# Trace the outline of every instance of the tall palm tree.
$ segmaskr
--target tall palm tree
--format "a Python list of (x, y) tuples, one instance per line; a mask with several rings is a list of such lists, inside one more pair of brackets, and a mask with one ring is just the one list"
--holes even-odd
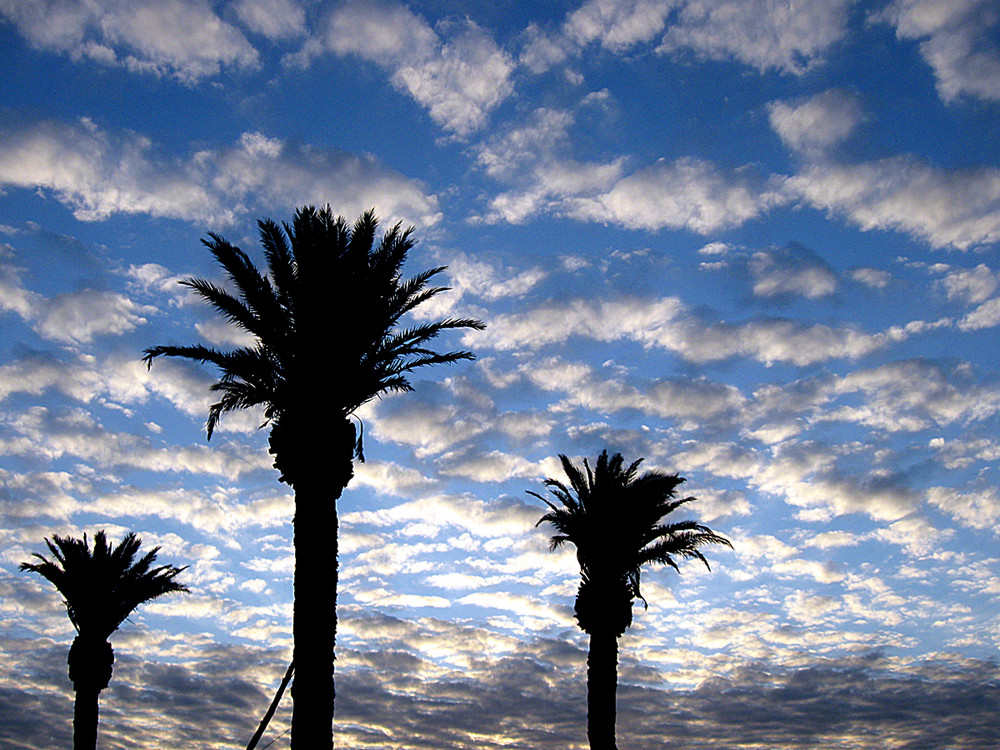
[(160, 548), (156, 547), (137, 559), (142, 540), (133, 533), (128, 533), (118, 545), (110, 546), (102, 529), (95, 534), (93, 550), (89, 544), (85, 533), (82, 539), (56, 536), (46, 542), (54, 560), (35, 553), (38, 563), (23, 562), (19, 569), (38, 573), (51, 582), (64, 598), (68, 615), (77, 632), (68, 655), (69, 677), (75, 689), (74, 728), (74, 750), (94, 750), (97, 742), (99, 693), (109, 685), (113, 670), (114, 654), (109, 641), (110, 636), (139, 605), (169, 593), (188, 591), (174, 578), (185, 569), (167, 565), (152, 567)]
[(730, 541), (695, 521), (663, 522), (666, 517), (695, 497), (676, 498), (676, 489), (685, 479), (656, 471), (637, 473), (642, 458), (626, 467), (621, 453), (609, 458), (606, 449), (597, 459), (595, 468), (584, 458), (582, 471), (563, 454), (559, 455), (569, 484), (550, 478), (544, 481), (557, 504), (537, 493), (528, 491), (551, 508), (537, 523), (547, 522), (556, 529), (549, 546), (553, 551), (567, 542), (575, 544), (582, 577), (574, 608), (580, 628), (590, 636), (587, 679), (588, 701), (588, 734), (591, 750), (615, 750), (618, 639), (632, 623), (632, 608), (635, 598), (647, 603), (640, 591), (641, 570), (647, 564), (666, 564), (679, 572), (678, 558), (696, 558), (709, 565), (699, 548), (710, 543), (731, 546)]
[(280, 479), (295, 490), (294, 512), (293, 709), (291, 740), (294, 750), (321, 750), (332, 746), (336, 620), (338, 520), (336, 502), (353, 475), (353, 458), (363, 459), (363, 445), (351, 417), (360, 406), (385, 393), (412, 391), (406, 375), (417, 368), (473, 358), (468, 351), (435, 352), (428, 348), (428, 341), (451, 329), (484, 329), (483, 323), (472, 319), (448, 319), (399, 327), (405, 315), (447, 288), (427, 285), (444, 267), (431, 268), (405, 280), (399, 275), (408, 251), (415, 243), (411, 231), (396, 224), (375, 243), (378, 222), (373, 211), (365, 212), (351, 227), (343, 217), (336, 217), (326, 208), (303, 207), (295, 213), (291, 226), (261, 220), (259, 230), (269, 274), (260, 272), (244, 252), (214, 233), (204, 242), (236, 288), (235, 295), (203, 279), (190, 278), (182, 282), (236, 326), (255, 336), (255, 344), (225, 352), (201, 345), (151, 347), (144, 352), (147, 365), (162, 355), (215, 364), (221, 376), (211, 389), (221, 396), (208, 413), (207, 432), (209, 438), (223, 413), (263, 405), (266, 424), (270, 424), (269, 446)]

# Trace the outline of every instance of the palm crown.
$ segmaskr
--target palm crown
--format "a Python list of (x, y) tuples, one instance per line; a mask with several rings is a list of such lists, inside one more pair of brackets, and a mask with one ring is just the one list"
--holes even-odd
[(529, 492), (551, 508), (537, 523), (549, 522), (555, 529), (550, 545), (553, 550), (568, 542), (576, 545), (582, 580), (577, 603), (577, 615), (583, 630), (590, 632), (596, 617), (615, 619), (619, 636), (631, 623), (631, 605), (636, 598), (645, 602), (640, 589), (642, 566), (649, 564), (666, 564), (679, 571), (678, 560), (693, 558), (709, 564), (699, 548), (708, 544), (732, 545), (729, 541), (702, 524), (689, 520), (666, 523), (663, 519), (695, 497), (676, 498), (676, 488), (686, 480), (677, 475), (651, 471), (639, 474), (640, 459), (626, 466), (620, 453), (610, 457), (604, 450), (593, 468), (585, 458), (582, 470), (560, 453), (560, 458), (569, 483), (549, 478), (544, 482), (559, 505), (535, 492)]
[[(223, 413), (263, 404), (266, 419), (277, 421), (307, 394), (313, 399), (321, 393), (326, 404), (345, 418), (365, 403), (386, 392), (412, 390), (406, 374), (419, 367), (473, 358), (468, 351), (437, 353), (427, 348), (427, 342), (449, 329), (485, 327), (479, 320), (453, 318), (399, 329), (399, 323), (405, 314), (447, 288), (427, 285), (444, 267), (432, 268), (404, 281), (400, 274), (407, 252), (415, 243), (411, 229), (402, 230), (398, 222), (374, 245), (378, 222), (373, 211), (366, 212), (351, 227), (327, 208), (304, 207), (296, 212), (291, 226), (267, 220), (258, 223), (270, 277), (260, 272), (244, 252), (212, 232), (204, 242), (238, 290), (236, 296), (204, 279), (189, 278), (182, 282), (232, 322), (255, 337), (256, 344), (225, 352), (202, 345), (151, 347), (144, 352), (147, 365), (163, 354), (216, 364), (223, 375), (211, 388), (222, 395), (210, 408), (207, 429), (209, 438)], [(331, 361), (336, 371), (336, 388), (330, 387)]]
[(64, 598), (69, 618), (80, 635), (105, 641), (139, 605), (166, 594), (189, 590), (174, 579), (185, 569), (168, 565), (153, 567), (159, 546), (136, 559), (142, 540), (133, 533), (128, 533), (118, 545), (109, 545), (104, 530), (95, 533), (93, 550), (89, 545), (86, 534), (80, 539), (55, 535), (46, 543), (54, 559), (50, 560), (35, 552), (38, 563), (22, 563), (20, 569), (38, 573), (51, 582)]

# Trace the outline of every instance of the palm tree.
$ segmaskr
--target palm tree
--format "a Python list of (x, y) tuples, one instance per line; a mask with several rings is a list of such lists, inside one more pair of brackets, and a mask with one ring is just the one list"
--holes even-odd
[(54, 559), (50, 560), (37, 553), (38, 563), (23, 562), (19, 569), (38, 573), (52, 583), (64, 598), (68, 615), (77, 632), (68, 655), (69, 677), (75, 689), (74, 728), (74, 750), (94, 750), (97, 741), (99, 693), (109, 685), (113, 670), (114, 654), (108, 638), (140, 604), (170, 593), (188, 591), (185, 586), (174, 580), (184, 569), (168, 565), (152, 567), (160, 548), (156, 547), (136, 560), (142, 540), (133, 533), (128, 533), (118, 545), (110, 547), (102, 529), (95, 534), (94, 547), (90, 549), (86, 534), (81, 539), (57, 536), (45, 541)]
[(338, 520), (336, 502), (353, 475), (353, 458), (363, 460), (363, 443), (351, 418), (359, 407), (384, 393), (412, 391), (406, 375), (417, 368), (473, 358), (467, 350), (439, 354), (427, 348), (430, 340), (451, 329), (485, 328), (479, 320), (451, 318), (399, 328), (404, 315), (446, 289), (427, 285), (444, 267), (431, 268), (403, 281), (400, 275), (408, 251), (415, 243), (411, 231), (396, 224), (375, 244), (378, 221), (373, 211), (366, 212), (352, 226), (326, 208), (303, 207), (295, 213), (291, 226), (261, 220), (258, 228), (270, 276), (261, 273), (244, 252), (212, 232), (204, 242), (237, 290), (237, 296), (205, 280), (190, 278), (182, 282), (236, 326), (255, 336), (255, 344), (225, 352), (201, 345), (151, 347), (144, 352), (147, 365), (161, 355), (215, 364), (221, 376), (211, 389), (221, 396), (209, 409), (207, 431), (209, 438), (223, 413), (263, 405), (265, 424), (270, 424), (269, 447), (280, 479), (294, 489), (294, 514), (293, 707), (291, 742), (296, 750), (331, 748), (335, 693), (333, 672), (336, 620)]
[(587, 683), (588, 697), (588, 734), (591, 750), (615, 750), (618, 639), (632, 623), (632, 604), (636, 598), (647, 604), (640, 591), (641, 570), (647, 564), (665, 564), (678, 571), (677, 558), (696, 558), (709, 565), (699, 548), (710, 543), (732, 546), (728, 540), (695, 521), (664, 522), (665, 517), (695, 497), (677, 498), (675, 493), (683, 478), (654, 471), (637, 474), (642, 458), (626, 467), (621, 453), (609, 458), (606, 450), (601, 453), (593, 470), (585, 458), (582, 471), (563, 454), (559, 454), (569, 484), (550, 478), (544, 482), (559, 505), (535, 492), (528, 491), (551, 508), (535, 525), (547, 522), (556, 529), (549, 548), (555, 550), (568, 541), (576, 546), (581, 578), (574, 610), (580, 628), (590, 636)]

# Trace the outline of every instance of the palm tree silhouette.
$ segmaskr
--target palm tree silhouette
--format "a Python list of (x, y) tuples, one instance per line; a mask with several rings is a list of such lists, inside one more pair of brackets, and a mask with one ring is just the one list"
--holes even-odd
[(676, 558), (696, 558), (709, 565), (699, 548), (707, 544), (731, 545), (730, 541), (695, 521), (664, 523), (663, 519), (695, 497), (676, 498), (676, 489), (685, 479), (655, 471), (637, 474), (642, 458), (626, 467), (622, 455), (617, 453), (610, 458), (604, 449), (593, 468), (585, 458), (582, 471), (564, 455), (559, 456), (569, 484), (548, 477), (544, 483), (558, 501), (558, 505), (536, 492), (528, 491), (551, 508), (535, 525), (547, 522), (556, 529), (549, 548), (554, 550), (567, 542), (575, 544), (582, 577), (574, 608), (580, 628), (590, 636), (587, 680), (588, 702), (588, 734), (591, 750), (615, 750), (618, 639), (632, 623), (632, 602), (638, 598), (647, 604), (640, 591), (641, 567), (650, 564), (666, 564), (679, 571)]
[(237, 289), (237, 297), (205, 280), (190, 278), (182, 282), (227, 319), (257, 338), (253, 345), (226, 352), (200, 345), (151, 347), (144, 352), (147, 365), (161, 355), (214, 364), (222, 374), (211, 390), (222, 395), (209, 409), (207, 432), (209, 438), (223, 413), (261, 404), (270, 427), (269, 445), (280, 480), (292, 486), (295, 494), (294, 520), (293, 705), (291, 744), (297, 750), (331, 748), (335, 693), (333, 672), (336, 620), (338, 525), (336, 502), (353, 475), (353, 458), (364, 460), (363, 445), (351, 417), (360, 406), (385, 393), (413, 390), (406, 376), (416, 368), (474, 358), (467, 350), (439, 354), (427, 348), (428, 342), (449, 329), (484, 329), (484, 324), (474, 319), (448, 319), (399, 328), (405, 314), (447, 289), (427, 285), (444, 267), (431, 268), (403, 281), (399, 272), (414, 241), (411, 231), (396, 224), (375, 244), (378, 221), (373, 211), (365, 212), (352, 226), (326, 208), (304, 207), (296, 211), (291, 226), (262, 220), (258, 226), (270, 277), (261, 273), (244, 252), (212, 232), (204, 242)]
[(22, 562), (19, 569), (38, 573), (52, 583), (64, 598), (68, 615), (77, 632), (68, 655), (69, 677), (75, 689), (74, 726), (74, 750), (94, 750), (97, 741), (99, 693), (109, 685), (113, 672), (114, 653), (109, 641), (110, 636), (139, 605), (169, 593), (189, 591), (186, 587), (173, 579), (187, 567), (178, 568), (171, 565), (152, 567), (160, 548), (156, 547), (136, 560), (142, 539), (129, 532), (117, 546), (108, 546), (105, 531), (96, 532), (92, 551), (85, 533), (82, 539), (55, 536), (45, 541), (54, 559), (50, 560), (37, 553), (38, 563)]

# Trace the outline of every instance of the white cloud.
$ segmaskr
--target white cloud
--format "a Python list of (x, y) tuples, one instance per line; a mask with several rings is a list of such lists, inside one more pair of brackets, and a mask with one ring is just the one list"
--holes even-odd
[(1000, 47), (997, 43), (998, 19), (995, 2), (991, 0), (895, 0), (881, 12), (874, 14), (874, 18), (894, 25), (898, 38), (919, 40), (920, 53), (933, 70), (939, 95), (944, 101), (949, 102), (964, 94), (990, 100), (1000, 100)]
[(768, 106), (769, 119), (772, 127), (787, 147), (805, 156), (812, 158), (821, 157), (852, 134), (861, 119), (861, 108), (856, 98), (849, 93), (836, 89), (832, 89), (795, 103), (773, 102)]
[(569, 129), (576, 120), (571, 112), (539, 107), (529, 121), (485, 142), (478, 148), (477, 161), (491, 177), (516, 185), (515, 189), (502, 193), (491, 200), (486, 220), (519, 223), (543, 211), (549, 211), (560, 214), (569, 212), (572, 201), (580, 196), (594, 195), (611, 188), (622, 175), (625, 159), (619, 158), (606, 162), (579, 162), (565, 155), (570, 146)]
[(939, 487), (931, 487), (927, 493), (928, 502), (953, 518), (963, 525), (976, 529), (997, 531), (1000, 526), (1000, 495), (996, 487), (989, 487), (979, 491), (964, 493), (951, 488)]
[(860, 541), (857, 534), (843, 531), (827, 531), (806, 538), (804, 542), (806, 546), (815, 547), (822, 549), (836, 548), (857, 545)]
[(647, 415), (684, 420), (689, 426), (732, 416), (742, 406), (744, 398), (737, 388), (709, 381), (705, 378), (674, 378), (658, 380), (638, 387), (598, 372), (584, 364), (568, 362), (564, 359), (551, 358), (540, 362), (536, 361), (522, 369), (529, 380), (542, 389), (563, 392), (564, 398), (552, 409), (583, 408), (606, 414), (632, 409)]
[(935, 425), (940, 426), (984, 420), (1000, 411), (1000, 389), (976, 382), (969, 367), (962, 363), (949, 368), (926, 360), (902, 360), (874, 368), (856, 371), (836, 379), (831, 385), (830, 396), (840, 396), (860, 392), (867, 397), (863, 405), (833, 408), (816, 419), (849, 421), (889, 431), (915, 431)]
[(542, 212), (639, 229), (684, 229), (705, 234), (737, 226), (775, 206), (785, 204), (789, 198), (752, 174), (750, 167), (723, 172), (705, 160), (683, 157), (670, 162), (663, 160), (627, 174), (625, 156), (603, 161), (579, 162), (568, 155), (572, 145), (570, 130), (576, 119), (571, 111), (541, 108), (534, 111), (528, 121), (488, 140), (478, 148), (477, 159), (488, 175), (516, 187), (491, 199), (484, 221), (520, 223)]
[(403, 6), (387, 2), (367, 3), (346, 1), (330, 12), (322, 35), (309, 40), (301, 52), (289, 60), (305, 66), (314, 57), (325, 52), (341, 55), (354, 54), (374, 62), (391, 71), (393, 84), (426, 108), (437, 124), (463, 138), (482, 127), (491, 111), (513, 92), (512, 74), (515, 66), (509, 55), (497, 46), (490, 36), (470, 20), (445, 24), (438, 27), (447, 38), (442, 40), (426, 21)]
[(363, 463), (359, 462), (355, 463), (352, 486), (357, 484), (371, 487), (381, 493), (386, 493), (399, 496), (408, 496), (421, 491), (425, 491), (434, 486), (435, 482), (414, 469), (400, 466), (394, 463), (381, 461), (369, 460)]
[(528, 461), (522, 457), (495, 451), (478, 452), (455, 461), (449, 461), (440, 472), (447, 476), (460, 477), (482, 483), (495, 483), (507, 481), (514, 478), (535, 478), (541, 475), (542, 471), (538, 464)]
[(566, 201), (565, 213), (573, 218), (617, 224), (632, 229), (686, 229), (695, 233), (708, 234), (737, 226), (786, 201), (781, 194), (757, 182), (746, 169), (724, 174), (707, 161), (685, 156), (672, 162), (664, 160), (619, 179), (609, 190), (594, 195), (571, 198)]
[[(424, 404), (412, 398), (404, 405), (395, 406), (391, 411), (379, 407), (371, 425), (372, 434), (381, 442), (392, 442), (413, 447), (419, 458), (441, 453), (457, 444), (466, 441), (487, 430), (487, 426), (479, 414), (466, 415), (454, 405)], [(379, 405), (390, 402), (386, 400)]]
[(826, 620), (827, 616), (841, 608), (841, 604), (836, 598), (825, 595), (812, 595), (799, 591), (785, 598), (784, 605), (790, 617), (794, 619), (809, 625), (814, 625)]
[(257, 66), (258, 53), (240, 31), (220, 18), (209, 4), (195, 0), (1, 0), (0, 11), (32, 45), (42, 49), (69, 54), (73, 60), (87, 59), (103, 64), (120, 65), (131, 71), (171, 76), (189, 83), (217, 74), (225, 67), (250, 68)]
[(851, 277), (854, 281), (876, 289), (883, 289), (887, 287), (893, 278), (890, 273), (883, 270), (865, 267), (852, 270)]
[(638, 45), (658, 42), (657, 52), (682, 54), (689, 51), (700, 57), (715, 60), (735, 60), (762, 71), (773, 70), (800, 75), (821, 62), (826, 52), (844, 36), (850, 0), (811, 0), (804, 2), (774, 4), (768, 0), (589, 0), (568, 15), (558, 33), (547, 35), (531, 27), (521, 60), (532, 72), (541, 72), (580, 53), (588, 45), (595, 42), (617, 54), (626, 53)]
[(989, 300), (985, 302), (972, 311), (965, 315), (959, 323), (959, 328), (964, 331), (975, 330), (992, 327), (1000, 325), (1000, 296)]
[(785, 180), (786, 189), (809, 204), (836, 214), (844, 214), (864, 231), (876, 229), (901, 231), (925, 240), (935, 247), (953, 247), (964, 250), (1000, 241), (1000, 169), (957, 170), (949, 171), (927, 165), (914, 158), (902, 156), (847, 166), (815, 165)]
[(420, 523), (423, 536), (438, 536), (447, 529), (464, 531), (477, 539), (503, 539), (509, 537), (519, 538), (532, 529), (539, 516), (538, 510), (525, 504), (509, 500), (486, 502), (470, 496), (432, 495), (401, 504), (394, 507), (375, 511), (358, 511), (344, 514), (344, 522), (355, 527), (366, 525), (383, 528), (410, 523)]
[(925, 519), (917, 517), (911, 517), (898, 520), (886, 527), (875, 531), (875, 537), (879, 540), (898, 545), (913, 557), (923, 557), (933, 552), (940, 544), (955, 533), (950, 529), (942, 529), (935, 526)]
[(0, 262), (0, 312), (13, 312), (25, 320), (29, 320), (33, 318), (38, 307), (44, 303), (44, 298), (40, 295), (25, 288), (21, 277), (22, 269), (7, 263)]
[(664, 30), (667, 15), (679, 4), (679, 0), (589, 0), (568, 16), (563, 27), (563, 34), (575, 44), (584, 45), (597, 41), (604, 47), (613, 51), (623, 51), (639, 43), (652, 41)]
[(678, 298), (665, 298), (656, 300), (633, 299), (612, 301), (573, 300), (562, 304), (550, 304), (522, 313), (502, 314), (488, 320), (490, 336), (475, 342), (479, 348), (490, 347), (500, 350), (522, 350), (563, 343), (575, 335), (599, 341), (631, 340), (648, 347), (670, 350), (693, 362), (715, 361), (737, 356), (747, 356), (767, 364), (778, 362), (805, 365), (837, 358), (854, 359), (923, 330), (927, 324), (913, 325), (872, 334), (854, 328), (802, 323), (782, 318), (765, 318), (736, 323), (703, 321), (690, 313)]
[(134, 435), (108, 431), (81, 408), (54, 413), (43, 407), (34, 407), (6, 423), (5, 437), (0, 438), (0, 448), (6, 455), (29, 455), (36, 459), (51, 461), (66, 457), (104, 468), (127, 468), (161, 472), (216, 475), (233, 482), (246, 473), (271, 468), (270, 456), (258, 446), (252, 449), (232, 444), (179, 446), (164, 446)]
[(789, 295), (803, 296), (812, 299), (830, 295), (836, 290), (837, 280), (830, 268), (818, 257), (803, 247), (794, 245), (778, 249), (754, 252), (749, 263), (749, 270), (754, 279), (753, 290), (755, 295), (766, 297)]
[(668, 27), (659, 50), (665, 52), (693, 51), (696, 55), (713, 60), (734, 59), (763, 71), (774, 69), (784, 73), (802, 74), (820, 62), (826, 52), (844, 36), (851, 0), (804, 0), (797, 2), (774, 3), (769, 0), (688, 0), (678, 14), (676, 22)]
[(133, 330), (147, 321), (142, 315), (154, 312), (153, 308), (140, 306), (127, 297), (116, 292), (88, 289), (64, 293), (50, 299), (22, 287), (18, 269), (0, 262), (0, 311), (13, 311), (31, 325), (38, 334), (46, 339), (64, 344), (90, 344), (96, 336), (119, 335)]
[(237, 0), (234, 9), (241, 22), (250, 30), (273, 40), (284, 40), (304, 36), (306, 32), (306, 17), (304, 7), (296, 0)]
[(412, 312), (417, 319), (438, 319), (448, 316), (467, 296), (488, 302), (494, 302), (501, 299), (522, 297), (548, 276), (548, 271), (536, 266), (522, 271), (487, 257), (473, 257), (463, 252), (450, 252), (444, 261), (447, 265), (448, 293), (439, 295)]
[(967, 304), (977, 304), (982, 303), (992, 296), (1000, 286), (1000, 280), (992, 270), (984, 264), (980, 264), (973, 268), (951, 270), (940, 280), (940, 284), (943, 288), (949, 300), (957, 300)]
[(92, 290), (83, 290), (78, 292), (66, 293), (48, 300), (36, 312), (36, 330), (45, 338), (63, 343), (90, 343), (97, 335), (119, 335), (130, 331), (147, 321), (139, 313), (151, 312), (153, 308), (140, 308), (128, 298), (118, 293)]
[(439, 219), (436, 197), (426, 195), (421, 185), (383, 167), (372, 158), (290, 145), (254, 132), (244, 133), (234, 146), (196, 152), (186, 162), (162, 156), (147, 137), (131, 132), (111, 134), (85, 118), (73, 126), (42, 123), (6, 135), (0, 148), (0, 185), (51, 190), (59, 200), (73, 209), (75, 217), (84, 221), (102, 220), (115, 213), (146, 214), (156, 217), (180, 218), (215, 225), (232, 223), (236, 216), (260, 207), (289, 209), (304, 204), (331, 205), (336, 212), (352, 217), (374, 206), (385, 221), (402, 220), (424, 226), (433, 224)]

